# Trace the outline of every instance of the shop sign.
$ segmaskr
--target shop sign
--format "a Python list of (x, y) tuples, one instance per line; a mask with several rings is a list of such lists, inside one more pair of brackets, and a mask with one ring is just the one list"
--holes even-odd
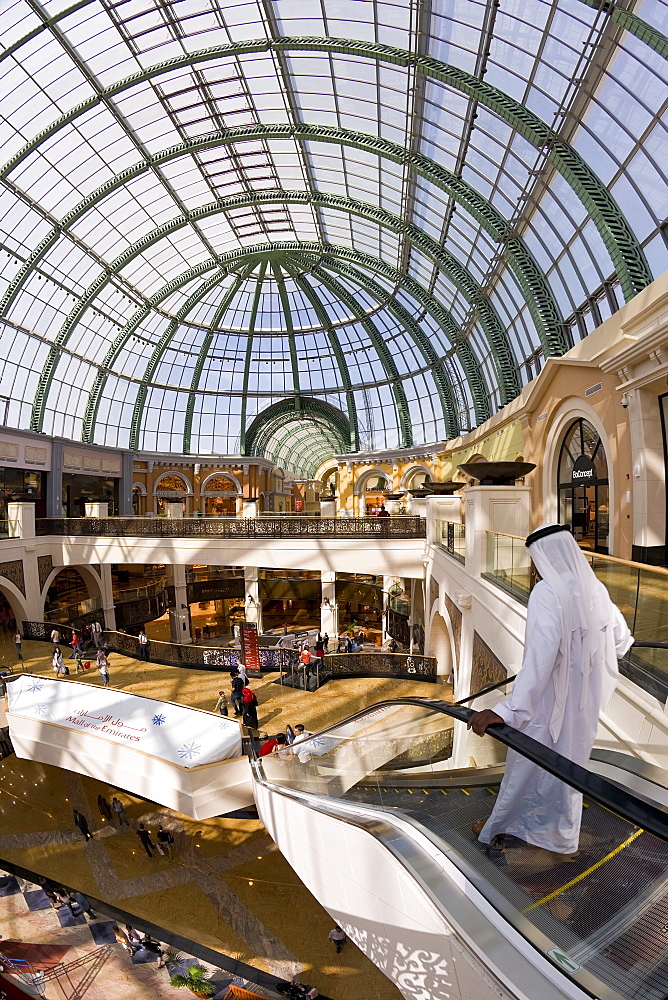
[(260, 673), (260, 661), (257, 624), (252, 622), (243, 622), (241, 626), (241, 643), (242, 659), (248, 673)]
[(573, 467), (572, 474), (572, 485), (587, 485), (595, 483), (597, 478), (596, 471), (593, 461), (587, 455), (581, 455), (576, 461)]

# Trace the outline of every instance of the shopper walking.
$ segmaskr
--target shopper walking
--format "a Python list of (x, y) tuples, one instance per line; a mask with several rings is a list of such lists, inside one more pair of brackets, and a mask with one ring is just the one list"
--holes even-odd
[(336, 953), (339, 954), (347, 940), (346, 934), (338, 924), (329, 933), (328, 938), (334, 945), (336, 949)]
[(118, 943), (132, 956), (135, 950), (132, 945), (126, 932), (119, 925), (114, 924), (112, 928), (117, 944)]
[(22, 650), (22, 637), (20, 631), (17, 630), (14, 637), (14, 640), (17, 652), (17, 656), (19, 661), (23, 661)]
[(153, 856), (151, 849), (156, 850), (156, 844), (152, 841), (149, 830), (145, 828), (144, 824), (140, 824), (139, 828), (136, 832), (139, 839), (146, 852), (149, 857)]
[(129, 827), (129, 823), (127, 819), (123, 805), (118, 798), (114, 796), (111, 804), (113, 812), (115, 813), (119, 824), (119, 827), (125, 824)]
[(98, 649), (96, 654), (97, 664), (102, 680), (104, 686), (109, 686), (109, 662), (106, 654), (103, 650)]
[(165, 855), (171, 860), (173, 860), (173, 850), (174, 838), (171, 832), (164, 829), (162, 825), (158, 825), (156, 837), (157, 837), (158, 846), (161, 847)]
[(215, 706), (214, 711), (220, 712), (220, 715), (227, 717), (228, 715), (228, 704), (227, 699), (225, 694), (223, 690), (219, 691), (219, 696)]
[(97, 800), (98, 809), (102, 817), (108, 821), (111, 821), (112, 817), (112, 810), (106, 798), (101, 794), (99, 794)]
[(57, 676), (57, 679), (68, 674), (69, 670), (65, 664), (60, 648), (56, 646), (54, 650), (52, 661), (53, 669)]
[(127, 923), (125, 930), (132, 950), (131, 953), (133, 955), (142, 948), (142, 941), (139, 932)]
[(47, 884), (46, 880), (42, 877), (38, 877), (38, 883), (47, 897), (53, 909), (60, 909), (62, 905), (62, 901), (57, 892)]
[(258, 701), (256, 696), (246, 684), (242, 691), (242, 701), (243, 711), (242, 720), (244, 725), (253, 729), (258, 729), (259, 725), (257, 711)]
[(74, 808), (73, 813), (75, 826), (77, 826), (87, 842), (92, 836), (86, 817)]
[(60, 634), (58, 630), (54, 628), (51, 633), (50, 638), (54, 646), (54, 652), (58, 648), (60, 641)]
[(243, 699), (242, 694), (244, 686), (244, 680), (238, 675), (237, 671), (230, 671), (231, 683), (231, 701), (234, 708), (235, 716), (241, 716), (243, 713)]
[(92, 910), (91, 905), (88, 899), (83, 893), (76, 891), (71, 891), (69, 894), (69, 906), (74, 917), (84, 914), (88, 916), (90, 920), (97, 919), (95, 914)]

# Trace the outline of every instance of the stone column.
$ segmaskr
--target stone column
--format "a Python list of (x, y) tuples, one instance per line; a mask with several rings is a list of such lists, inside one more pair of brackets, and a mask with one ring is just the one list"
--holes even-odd
[(336, 572), (332, 571), (321, 571), (321, 608), (320, 631), (323, 636), (326, 632), (329, 636), (331, 640), (338, 635), (338, 608), (336, 600)]
[[(530, 500), (531, 488), (527, 486), (472, 486), (463, 491), (466, 513), (466, 535), (465, 544), (467, 572), (473, 576), (479, 576), (487, 571), (487, 558), (489, 539), (489, 532), (498, 532), (503, 534), (524, 537), (528, 534), (530, 525)], [(511, 539), (507, 539), (505, 548), (510, 560), (511, 548)], [(514, 543), (513, 552), (517, 554), (517, 543)]]
[(618, 477), (621, 487), (620, 496), (613, 496), (615, 477), (611, 468), (609, 476), (611, 494), (609, 507), (610, 525), (610, 552), (619, 551), (618, 545), (626, 524), (633, 518), (632, 560), (662, 565), (665, 557), (666, 507), (663, 443), (659, 403), (656, 396), (640, 388), (625, 392), (628, 403), (628, 414), (632, 455), (632, 468), (629, 472), (631, 478), (623, 479), (623, 474)]
[(336, 498), (329, 497), (320, 499), (320, 513), (322, 518), (331, 518), (336, 517)]
[[(102, 610), (104, 615), (104, 629), (112, 631), (116, 631), (115, 607), (111, 569), (111, 564), (100, 564)], [(106, 504), (100, 506), (106, 506)]]
[(171, 568), (172, 574), (172, 582), (175, 594), (175, 606), (169, 612), (170, 624), (170, 638), (172, 642), (187, 644), (193, 642), (190, 630), (190, 622), (186, 574), (186, 567), (181, 564), (173, 564)]
[(133, 503), (133, 494), (132, 489), (134, 480), (133, 467), (133, 457), (132, 453), (124, 451), (121, 456), (122, 466), (121, 477), (119, 482), (118, 503), (118, 512), (120, 516), (130, 516), (134, 514)]
[(242, 498), (242, 516), (247, 519), (256, 518), (258, 513), (258, 501), (254, 498)]
[[(43, 608), (39, 583), (38, 565), (35, 549), (35, 504), (28, 502), (11, 502), (7, 504), (8, 520), (8, 533), (10, 538), (19, 538), (25, 541), (22, 557), (25, 594), (25, 611), (27, 620), (39, 622), (43, 620)], [(14, 608), (18, 622), (21, 618), (21, 613), (18, 608)]]
[(62, 497), (63, 455), (63, 442), (53, 441), (51, 451), (51, 471), (47, 473), (46, 502), (47, 517), (63, 517)]
[(262, 633), (262, 609), (259, 584), (259, 568), (255, 567), (244, 567), (245, 594), (245, 620), (249, 622), (256, 622), (258, 629), (258, 633)]
[(183, 518), (183, 504), (181, 500), (177, 501), (168, 501), (165, 505), (168, 519), (178, 519)]

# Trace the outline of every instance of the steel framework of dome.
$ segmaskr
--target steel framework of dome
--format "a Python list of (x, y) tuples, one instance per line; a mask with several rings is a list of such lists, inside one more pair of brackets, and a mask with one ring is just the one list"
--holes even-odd
[(518, 394), (550, 355), (561, 355), (666, 269), (668, 4), (662, 0), (395, 0), (260, 0), (224, 4), (211, 0), (80, 0), (74, 4), (20, 0), (2, 5), (2, 272), (0, 290), (2, 385), (10, 424), (80, 440), (145, 451), (254, 454), (263, 446), (286, 467), (308, 474), (330, 449), (365, 451), (436, 442), (477, 425)]

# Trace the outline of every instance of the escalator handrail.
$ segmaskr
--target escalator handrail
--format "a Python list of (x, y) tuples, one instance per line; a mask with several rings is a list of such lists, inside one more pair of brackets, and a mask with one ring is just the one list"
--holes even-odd
[[(629, 822), (668, 843), (668, 809), (645, 802), (601, 776), (590, 771), (504, 723), (497, 723), (487, 727), (486, 734), (528, 759), (608, 810), (617, 814)], [(415, 697), (389, 699), (376, 703), (313, 735), (313, 738), (329, 734), (343, 725), (362, 718), (383, 707), (411, 705), (448, 716), (462, 723), (467, 723), (475, 710), (451, 703)], [(251, 745), (250, 759), (261, 765), (255, 746)]]
[(516, 679), (517, 675), (513, 675), (493, 684), (488, 686), (475, 693), (453, 703), (455, 705), (462, 706), (486, 694), (510, 684)]

